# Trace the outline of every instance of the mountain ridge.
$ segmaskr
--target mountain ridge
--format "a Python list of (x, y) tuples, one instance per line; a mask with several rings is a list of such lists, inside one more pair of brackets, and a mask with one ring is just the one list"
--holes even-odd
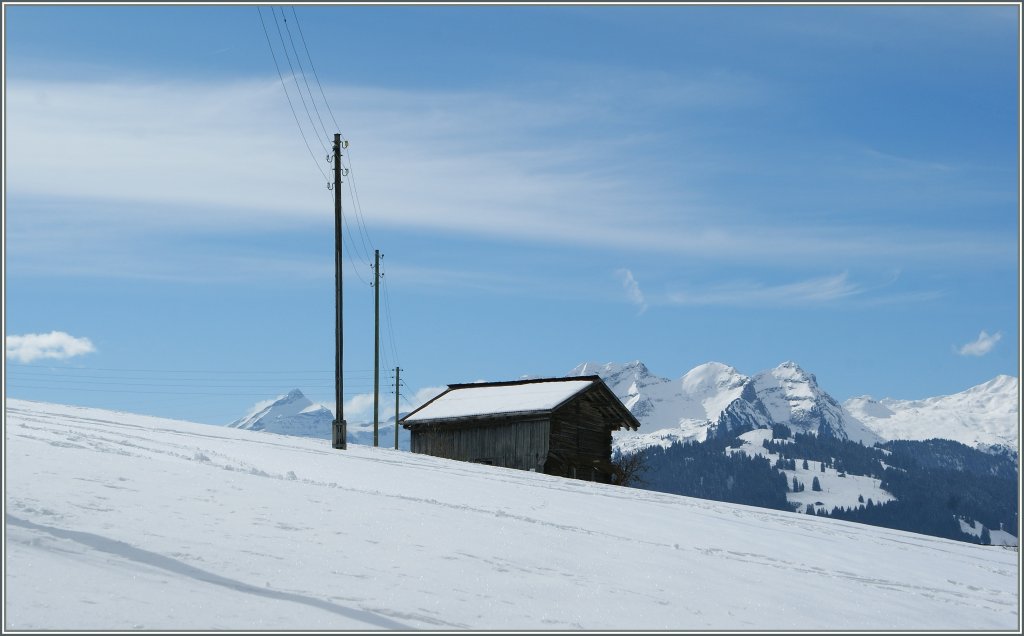
[[(949, 439), (989, 452), (1018, 454), (1018, 379), (1006, 374), (951, 395), (912, 400), (858, 396), (840, 403), (818, 385), (816, 376), (791, 360), (749, 376), (726, 364), (712, 361), (697, 365), (675, 380), (654, 374), (640, 359), (625, 363), (583, 362), (569, 371), (568, 376), (598, 375), (642, 424), (640, 431), (617, 431), (613, 437), (617, 450), (628, 453), (654, 445), (665, 447), (677, 442), (698, 441), (784, 423), (796, 432), (827, 435), (868, 445), (891, 440)], [(325, 439), (330, 439), (333, 414), (325, 405), (312, 402), (297, 388), (275, 398), (261, 402), (227, 427)], [(349, 442), (372, 444), (372, 422), (349, 422)], [(383, 445), (393, 445), (393, 418), (381, 421), (377, 433)], [(400, 448), (408, 448), (408, 432), (400, 429)]]
[(866, 444), (897, 439), (951, 439), (982, 450), (1017, 453), (1017, 379), (1006, 374), (953, 395), (914, 400), (875, 399), (864, 395), (841, 403), (819, 386), (815, 376), (792, 361), (785, 361), (776, 367), (748, 376), (728, 365), (712, 361), (696, 366), (676, 380), (654, 375), (643, 362), (636, 360), (628, 363), (584, 363), (571, 370), (568, 375), (598, 374), (643, 424), (638, 432), (619, 432), (614, 435), (616, 446), (621, 452), (632, 452), (653, 445), (665, 446), (682, 441), (704, 441), (710, 436), (784, 424), (797, 431), (829, 435)]

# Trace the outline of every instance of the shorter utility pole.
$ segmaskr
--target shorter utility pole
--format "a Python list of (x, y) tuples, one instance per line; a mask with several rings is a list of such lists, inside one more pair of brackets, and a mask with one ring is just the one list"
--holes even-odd
[(373, 446), (378, 447), (379, 411), (379, 307), (380, 295), (379, 291), (380, 285), (380, 251), (375, 249), (374, 276), (373, 284), (375, 292), (374, 341), (374, 398), (373, 421)]
[(395, 417), (394, 424), (395, 428), (394, 435), (394, 448), (398, 451), (399, 445), (399, 407), (400, 385), (400, 368), (396, 366), (395, 371)]

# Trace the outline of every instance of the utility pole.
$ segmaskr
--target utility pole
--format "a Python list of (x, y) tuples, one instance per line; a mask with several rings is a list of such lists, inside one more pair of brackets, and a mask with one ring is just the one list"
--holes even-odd
[(396, 366), (395, 371), (395, 417), (394, 424), (395, 428), (394, 435), (394, 447), (397, 451), (399, 447), (399, 406), (400, 384), (400, 368)]
[(373, 443), (374, 447), (378, 447), (379, 407), (379, 302), (380, 296), (379, 292), (380, 284), (380, 251), (375, 249), (374, 276), (375, 301), (374, 332), (374, 410)]
[(341, 195), (341, 133), (335, 133), (333, 143), (334, 186), (335, 254), (335, 277), (336, 307), (335, 338), (336, 342), (335, 357), (336, 419), (332, 422), (332, 448), (343, 450), (347, 448), (347, 424), (344, 418), (343, 409), (343, 331), (342, 312), (343, 302), (342, 291), (343, 287), (342, 266), (342, 218)]

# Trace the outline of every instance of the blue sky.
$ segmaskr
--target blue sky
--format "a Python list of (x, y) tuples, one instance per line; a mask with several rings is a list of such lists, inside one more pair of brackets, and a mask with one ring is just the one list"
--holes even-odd
[[(389, 368), (401, 364), (409, 401), (446, 383), (563, 374), (581, 362), (643, 360), (654, 373), (675, 378), (704, 361), (721, 361), (749, 375), (794, 359), (838, 400), (861, 394), (909, 399), (957, 392), (1001, 374), (1019, 375), (1019, 22), (1017, 6), (302, 6), (284, 9), (297, 44), (300, 26), (328, 103), (345, 136), (366, 235), (359, 234), (350, 185), (342, 193), (353, 242), (347, 245), (345, 316), (348, 419), (365, 419), (372, 364), (373, 300), (368, 262), (374, 248), (382, 250), (390, 320), (385, 322), (382, 385), (390, 392)], [(321, 142), (298, 100), (296, 110), (313, 147), (312, 159), (295, 125), (255, 6), (5, 6), (5, 315), (8, 396), (98, 406), (218, 423), (240, 417), (253, 403), (295, 387), (326, 403), (333, 397), (333, 212)], [(297, 94), (268, 5), (262, 10), (294, 100)], [(20, 336), (54, 333), (47, 358)], [(320, 100), (328, 133), (335, 127)]]

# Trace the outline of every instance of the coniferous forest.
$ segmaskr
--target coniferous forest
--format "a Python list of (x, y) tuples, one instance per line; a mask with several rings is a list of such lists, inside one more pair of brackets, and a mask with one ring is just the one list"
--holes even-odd
[(841, 474), (864, 475), (880, 479), (882, 488), (895, 496), (897, 500), (877, 505), (869, 499), (852, 508), (817, 509), (817, 515), (966, 541), (988, 543), (988, 531), (978, 537), (962, 532), (959, 520), (981, 522), (985, 527), (1014, 533), (1017, 525), (1017, 463), (1014, 457), (985, 453), (950, 440), (895, 441), (870, 447), (824, 435), (793, 433), (785, 426), (775, 427), (772, 440), (763, 442), (766, 449), (780, 456), (774, 463), (765, 458), (725, 452), (727, 448), (740, 446), (739, 439), (711, 438), (707, 441), (676, 444), (667, 448), (651, 447), (641, 451), (645, 469), (639, 487), (669, 493), (791, 511), (796, 507), (785, 499), (787, 491), (806, 488), (808, 484), (790, 484), (781, 469), (792, 468), (806, 460), (817, 461)]
[(703, 443), (693, 442), (673, 445), (667, 448), (651, 447), (643, 451), (647, 468), (640, 488), (707, 499), (785, 510), (793, 509), (786, 499), (788, 486), (785, 474), (773, 468), (767, 458), (751, 457), (741, 453), (725, 454), (727, 442), (722, 440), (710, 440)]

